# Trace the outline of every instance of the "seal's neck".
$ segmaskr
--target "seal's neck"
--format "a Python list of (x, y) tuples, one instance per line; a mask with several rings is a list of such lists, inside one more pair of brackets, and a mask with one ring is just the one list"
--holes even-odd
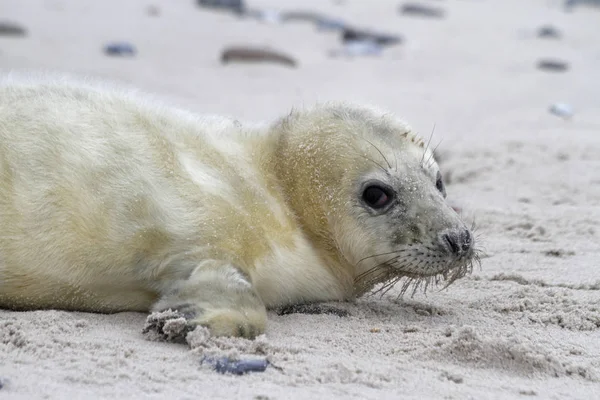
[(337, 280), (346, 293), (353, 293), (354, 267), (342, 255), (329, 226), (330, 222), (325, 209), (325, 200), (321, 191), (315, 190), (315, 186), (322, 185), (328, 185), (327, 177), (320, 176), (314, 168), (315, 163), (319, 162), (317, 153), (311, 151), (311, 147), (318, 143), (299, 143), (286, 135), (284, 131), (273, 129), (265, 135), (258, 136), (253, 144), (253, 148), (261, 147), (261, 151), (255, 153), (260, 155), (259, 165), (265, 175), (271, 177), (271, 184), (276, 185), (278, 192), (282, 193), (282, 200), (293, 214), (298, 228), (313, 250), (321, 265)]

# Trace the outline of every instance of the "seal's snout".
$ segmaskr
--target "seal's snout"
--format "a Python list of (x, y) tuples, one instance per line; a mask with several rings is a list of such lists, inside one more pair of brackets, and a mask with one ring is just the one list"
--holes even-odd
[(453, 229), (451, 230), (447, 230), (440, 234), (439, 239), (440, 245), (448, 252), (457, 257), (461, 257), (470, 253), (473, 247), (473, 238), (471, 232), (467, 229)]

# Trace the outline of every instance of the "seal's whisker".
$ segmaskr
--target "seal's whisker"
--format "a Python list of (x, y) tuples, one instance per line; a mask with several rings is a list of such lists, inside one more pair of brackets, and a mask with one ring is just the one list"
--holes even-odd
[(420, 164), (423, 165), (424, 159), (425, 159), (425, 155), (428, 149), (433, 136), (435, 130), (436, 124), (434, 123), (431, 133), (426, 146), (425, 146)]
[(368, 157), (364, 156), (365, 159), (372, 162), (380, 168), (383, 172), (388, 173), (388, 172), (383, 166), (372, 159)]
[(402, 249), (388, 252), (384, 253), (375, 254), (370, 256), (365, 257), (358, 261), (356, 265), (355, 266), (357, 267), (364, 261), (371, 258), (387, 255), (400, 253), (411, 250), (410, 248), (408, 249), (404, 248), (406, 249)]
[(429, 164), (432, 159), (435, 161), (435, 152), (439, 146), (440, 146), (443, 141), (443, 139), (440, 139), (440, 140), (436, 146), (433, 149), (427, 161), (426, 160), (426, 164)]
[(391, 169), (392, 169), (391, 165), (383, 153), (378, 147), (368, 140), (364, 138), (360, 137), (376, 149), (383, 158), (387, 164), (390, 170)]

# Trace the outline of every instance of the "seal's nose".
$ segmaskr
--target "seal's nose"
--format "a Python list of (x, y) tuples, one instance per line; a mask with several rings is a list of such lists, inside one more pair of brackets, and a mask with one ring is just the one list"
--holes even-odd
[(448, 251), (452, 254), (456, 256), (461, 256), (468, 253), (471, 249), (473, 245), (473, 241), (471, 233), (468, 229), (459, 229), (457, 230), (450, 230), (446, 231), (440, 235), (440, 244)]

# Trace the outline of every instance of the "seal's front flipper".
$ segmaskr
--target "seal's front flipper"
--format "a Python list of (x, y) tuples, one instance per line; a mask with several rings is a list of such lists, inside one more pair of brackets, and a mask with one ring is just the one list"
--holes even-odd
[(206, 326), (214, 336), (236, 336), (248, 338), (253, 338), (264, 332), (267, 318), (265, 306), (253, 287), (249, 278), (241, 270), (230, 263), (213, 260), (203, 262), (195, 268), (188, 278), (174, 282), (153, 307), (153, 311), (173, 310), (183, 316), (191, 326), (199, 325)]

